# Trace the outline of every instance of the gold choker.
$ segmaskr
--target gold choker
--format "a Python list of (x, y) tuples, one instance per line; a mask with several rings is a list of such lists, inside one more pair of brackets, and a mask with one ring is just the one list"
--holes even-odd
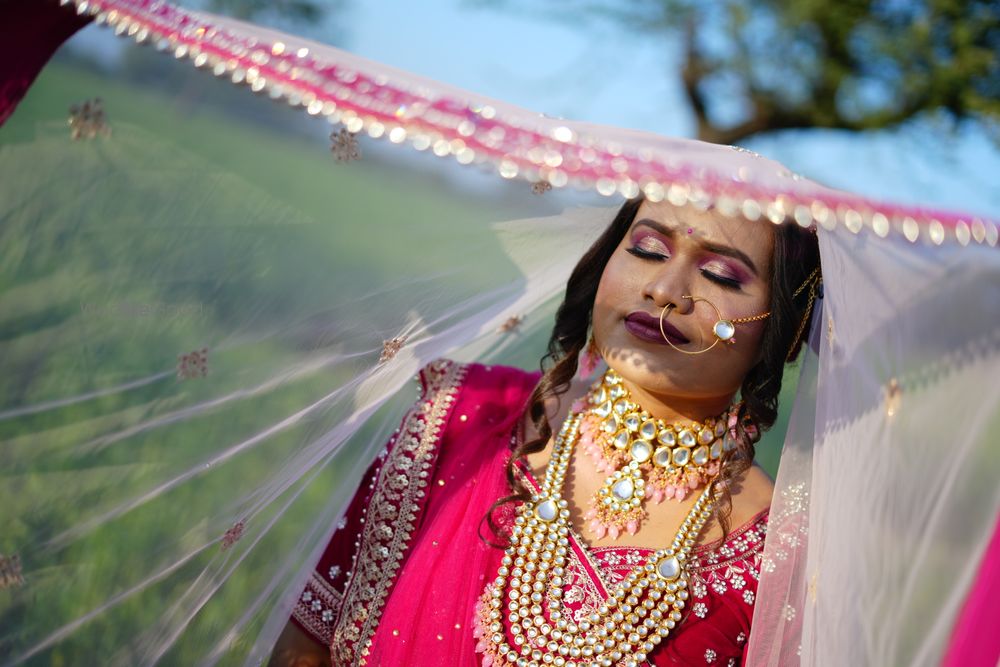
[(610, 369), (593, 386), (586, 400), (587, 409), (582, 418), (580, 430), (580, 447), (589, 454), (598, 470), (609, 475), (595, 495), (585, 516), (589, 528), (598, 540), (609, 534), (615, 540), (624, 532), (635, 534), (648, 514), (642, 504), (649, 497), (657, 504), (670, 497), (682, 501), (689, 492), (705, 485), (718, 474), (723, 454), (736, 448), (736, 434), (730, 430), (735, 423), (739, 405), (735, 405), (720, 416), (693, 423), (671, 423), (652, 417), (632, 399), (620, 376)]

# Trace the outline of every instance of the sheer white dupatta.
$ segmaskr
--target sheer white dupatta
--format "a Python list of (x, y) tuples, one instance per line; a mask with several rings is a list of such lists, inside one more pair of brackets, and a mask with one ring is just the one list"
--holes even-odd
[(1000, 510), (1000, 382), (1000, 290), (1000, 255), (992, 248), (954, 245), (912, 244), (900, 239), (879, 239), (842, 229), (820, 231), (825, 296), (814, 324), (777, 478), (750, 646), (749, 665), (926, 665), (940, 662), (957, 615), (973, 581)]
[[(330, 535), (362, 471), (374, 460), (412, 396), (398, 392), (422, 364), (441, 356), (529, 365), (537, 362), (554, 301), (573, 264), (612, 213), (579, 208), (550, 218), (552, 191), (571, 185), (608, 197), (637, 196), (703, 209), (710, 204), (736, 224), (795, 224), (819, 227), (826, 294), (817, 313), (779, 474), (751, 644), (751, 665), (927, 664), (940, 656), (997, 514), (997, 324), (1000, 263), (994, 222), (885, 205), (823, 187), (747, 151), (550, 118), (281, 33), (152, 0), (77, 0), (64, 10), (90, 14), (116, 34), (152, 44), (190, 78), (144, 84), (49, 70), (49, 93), (82, 81), (105, 99), (114, 132), (110, 141), (72, 142), (64, 122), (28, 105), (0, 133), (0, 235), (5, 279), (0, 414), (5, 476), (0, 479), (0, 545), (15, 582), (0, 598), (0, 664), (258, 664), (265, 661), (305, 577)], [(195, 67), (259, 94), (240, 103), (257, 111), (270, 98), (330, 124), (335, 155), (349, 163), (359, 134), (382, 141), (360, 164), (338, 165), (297, 126), (270, 115), (242, 124), (231, 108), (206, 101), (192, 114)], [(438, 178), (418, 152), (444, 158), (452, 171), (477, 166), (494, 178)], [(497, 239), (487, 224), (521, 215), (530, 219), (504, 225)]]

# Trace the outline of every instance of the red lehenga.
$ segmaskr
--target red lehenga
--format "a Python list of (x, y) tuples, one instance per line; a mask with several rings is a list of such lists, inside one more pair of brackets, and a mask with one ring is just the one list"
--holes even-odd
[[(293, 620), (309, 634), (330, 647), (333, 664), (394, 666), (511, 664), (490, 654), (484, 639), (484, 604), (503, 553), (480, 538), (489, 532), (481, 520), (495, 500), (509, 493), (503, 470), (515, 427), (539, 375), (501, 366), (465, 365), (443, 360), (428, 364), (419, 375), (422, 393), (379, 460), (370, 468), (293, 610)], [(681, 626), (649, 656), (649, 665), (741, 664), (749, 634), (767, 520), (766, 510), (719, 542), (696, 549), (691, 565), (691, 597)], [(588, 548), (574, 535), (563, 600), (573, 615), (589, 614), (606, 592), (646, 558), (652, 549), (629, 547)], [(530, 484), (536, 484), (525, 467), (522, 472)]]

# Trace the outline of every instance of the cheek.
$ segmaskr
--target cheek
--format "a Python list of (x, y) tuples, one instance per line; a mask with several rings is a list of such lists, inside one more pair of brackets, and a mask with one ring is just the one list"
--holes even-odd
[(615, 251), (605, 266), (597, 289), (597, 298), (612, 301), (620, 301), (634, 290), (637, 279), (635, 268), (630, 261), (631, 257), (621, 245)]
[(629, 289), (629, 277), (628, 272), (624, 270), (620, 262), (616, 261), (616, 256), (613, 256), (604, 269), (596, 292), (593, 313), (593, 323), (595, 335), (600, 338), (613, 325), (619, 316), (620, 305), (626, 303), (625, 296)]
[(592, 323), (594, 336), (600, 341), (605, 340), (605, 335), (608, 328), (613, 317), (613, 306), (614, 300), (609, 297), (607, 283), (602, 277), (595, 295), (592, 316)]
[(760, 322), (754, 322), (746, 324), (737, 325), (737, 332), (735, 337), (738, 356), (742, 361), (744, 372), (757, 363), (761, 355), (761, 344), (764, 328), (764, 323)]

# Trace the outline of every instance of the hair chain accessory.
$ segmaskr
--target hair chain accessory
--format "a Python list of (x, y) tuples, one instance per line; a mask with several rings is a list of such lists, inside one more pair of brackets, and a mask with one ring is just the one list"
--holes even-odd
[(819, 289), (822, 284), (822, 276), (820, 272), (820, 267), (817, 266), (807, 277), (799, 287), (794, 291), (792, 299), (797, 298), (805, 288), (809, 288), (807, 305), (803, 316), (792, 342), (785, 360), (790, 361), (792, 357), (792, 353), (803, 334), (810, 317), (814, 303), (819, 293)]

